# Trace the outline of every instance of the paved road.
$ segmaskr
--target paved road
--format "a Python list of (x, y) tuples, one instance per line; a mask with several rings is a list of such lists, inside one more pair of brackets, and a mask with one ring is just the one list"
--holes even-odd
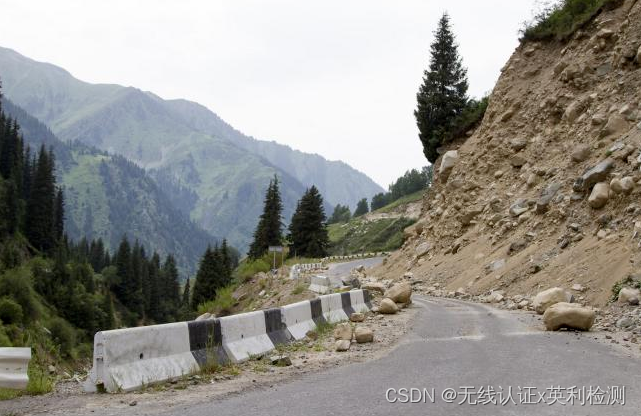
[(370, 258), (366, 258), (342, 263), (329, 263), (329, 269), (322, 274), (329, 277), (333, 285), (337, 286), (341, 286), (341, 278), (350, 274), (351, 270), (361, 265), (365, 266), (367, 268), (375, 267), (381, 264), (384, 257), (374, 257)]
[[(527, 315), (495, 310), (486, 306), (445, 299), (416, 299), (413, 307), (419, 308), (412, 330), (388, 356), (374, 361), (349, 365), (306, 376), (300, 379), (260, 390), (243, 393), (204, 404), (197, 404), (187, 409), (168, 411), (166, 416), (261, 415), (297, 416), (304, 415), (445, 415), (449, 416), (462, 415), (639, 415), (641, 402), (641, 362), (615, 352), (607, 346), (596, 342), (590, 335), (579, 335), (565, 332), (549, 333), (533, 330), (524, 323), (532, 320)], [(561, 392), (567, 402), (568, 389), (573, 386), (599, 386), (604, 389), (610, 386), (626, 386), (625, 406), (582, 406), (577, 402), (573, 405), (523, 404), (535, 401), (538, 397), (519, 398), (518, 391), (536, 393), (523, 387), (536, 387), (538, 392), (545, 393), (545, 402), (551, 401), (555, 391)], [(444, 389), (452, 388), (462, 393), (462, 386), (473, 386), (476, 393), (480, 386), (491, 386), (497, 391), (503, 386), (505, 399), (510, 386), (515, 404), (499, 405), (476, 405), (447, 403), (440, 397)], [(434, 403), (426, 396), (427, 403), (387, 403), (386, 390), (406, 388), (434, 389)], [(544, 391), (551, 386), (561, 386), (562, 390)], [(456, 401), (465, 400), (465, 395), (459, 394)], [(401, 397), (390, 393), (390, 399)]]

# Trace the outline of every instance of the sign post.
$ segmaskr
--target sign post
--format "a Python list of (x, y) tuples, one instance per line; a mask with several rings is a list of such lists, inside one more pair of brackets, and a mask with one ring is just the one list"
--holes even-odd
[(275, 275), (277, 269), (276, 266), (276, 253), (281, 253), (281, 262), (284, 250), (283, 246), (269, 246), (268, 248), (268, 252), (273, 252), (273, 274)]

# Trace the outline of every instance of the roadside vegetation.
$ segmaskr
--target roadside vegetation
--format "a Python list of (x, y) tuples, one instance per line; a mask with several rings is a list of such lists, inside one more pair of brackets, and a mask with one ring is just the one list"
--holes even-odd
[(548, 6), (537, 12), (531, 21), (525, 22), (521, 32), (522, 39), (527, 41), (558, 40), (565, 40), (588, 23), (603, 10), (612, 7), (619, 6), (624, 0), (562, 0), (554, 4)]
[(413, 224), (416, 220), (400, 217), (402, 218), (386, 218), (373, 221), (366, 221), (358, 218), (346, 223), (333, 224), (329, 227), (330, 247), (330, 253), (333, 255), (344, 255), (364, 252), (379, 251), (392, 251), (397, 249), (403, 244), (403, 230), (407, 227)]

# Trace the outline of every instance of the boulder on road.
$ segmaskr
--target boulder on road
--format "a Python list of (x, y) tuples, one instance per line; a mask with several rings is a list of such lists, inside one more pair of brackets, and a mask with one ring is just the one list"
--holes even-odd
[(390, 299), (396, 303), (409, 303), (410, 301), (412, 289), (410, 284), (406, 282), (398, 283), (394, 285), (384, 293), (384, 297)]
[(357, 312), (355, 312), (350, 315), (350, 321), (355, 322), (361, 322), (365, 320), (365, 316), (363, 313)]
[(350, 347), (351, 343), (350, 341), (346, 340), (337, 340), (335, 344), (335, 350), (340, 352), (344, 351), (348, 351)]
[(560, 302), (548, 307), (543, 316), (543, 320), (547, 330), (551, 331), (555, 331), (561, 328), (565, 328), (586, 331), (590, 330), (595, 320), (596, 314), (594, 310), (590, 308), (584, 307), (578, 304), (564, 302)]
[(551, 306), (557, 303), (562, 302), (571, 302), (571, 296), (563, 289), (558, 287), (554, 287), (541, 292), (537, 294), (533, 300), (532, 304), (535, 310), (538, 314), (542, 314)]
[(355, 331), (355, 340), (359, 343), (366, 343), (373, 342), (373, 331), (369, 328), (362, 326), (358, 326)]
[(333, 333), (335, 339), (338, 340), (344, 340), (351, 341), (353, 335), (353, 331), (352, 326), (348, 323), (341, 323), (336, 326)]
[(388, 298), (385, 298), (381, 300), (378, 311), (383, 314), (393, 314), (397, 313), (399, 309), (394, 301)]
[(639, 289), (636, 289), (624, 287), (619, 292), (618, 298), (618, 302), (623, 304), (638, 305), (639, 303), (640, 292)]

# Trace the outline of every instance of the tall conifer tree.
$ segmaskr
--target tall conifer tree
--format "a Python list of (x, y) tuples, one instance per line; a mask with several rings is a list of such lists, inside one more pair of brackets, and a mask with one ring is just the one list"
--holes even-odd
[(282, 211), (283, 207), (279, 187), (278, 178), (275, 176), (270, 182), (265, 196), (263, 213), (260, 218), (253, 236), (253, 240), (248, 253), (250, 258), (258, 258), (264, 255), (267, 251), (269, 246), (277, 246), (282, 244), (282, 229), (283, 225), (282, 220)]
[(288, 241), (290, 241), (289, 250), (289, 256), (294, 255), (308, 257), (318, 258), (326, 256), (329, 243), (329, 239), (327, 230), (326, 217), (323, 206), (323, 198), (316, 187), (313, 186), (307, 190), (303, 196), (298, 202), (296, 210), (292, 217), (289, 229)]
[(462, 112), (466, 108), (468, 83), (466, 72), (458, 53), (458, 47), (451, 29), (449, 16), (446, 12), (440, 19), (430, 51), (431, 55), (429, 69), (424, 72), (423, 82), (417, 94), (417, 108), (414, 113), (419, 131), (419, 136), (423, 146), (424, 155), (430, 162), (434, 163), (438, 157), (437, 149), (442, 145), (452, 127), (455, 120)]

